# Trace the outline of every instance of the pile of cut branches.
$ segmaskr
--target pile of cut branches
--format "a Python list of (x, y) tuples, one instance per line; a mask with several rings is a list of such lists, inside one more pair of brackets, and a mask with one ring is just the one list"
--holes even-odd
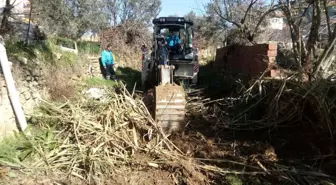
[(307, 143), (311, 142), (319, 148), (320, 155), (335, 155), (336, 119), (336, 84), (325, 80), (318, 80), (310, 82), (300, 82), (292, 80), (279, 80), (259, 79), (252, 84), (249, 88), (244, 88), (241, 93), (234, 97), (224, 97), (221, 99), (203, 102), (203, 104), (210, 104), (207, 109), (211, 108), (217, 120), (226, 120), (225, 122), (221, 122), (216, 125), (222, 128), (228, 128), (239, 131), (268, 131), (276, 134), (279, 130), (291, 133), (301, 133), (306, 138)]
[[(61, 105), (45, 102), (41, 107), (40, 115), (35, 115), (36, 123), (43, 128), (53, 128), (56, 135), (57, 141), (53, 148), (45, 148), (39, 152), (40, 158), (31, 165), (34, 168), (44, 168), (63, 171), (73, 177), (79, 178), (83, 180), (96, 183), (105, 178), (113, 178), (113, 174), (117, 173), (122, 167), (135, 168), (167, 168), (172, 167), (176, 170), (176, 166), (183, 173), (175, 176), (183, 176), (182, 181), (191, 184), (208, 181), (206, 177), (201, 173), (201, 169), (194, 160), (187, 158), (170, 140), (165, 137), (157, 126), (141, 99), (134, 99), (132, 95), (124, 88), (117, 93), (110, 91), (107, 102), (99, 102), (85, 99), (74, 102), (67, 102)], [(147, 160), (139, 159), (137, 155), (148, 156)]]
[(286, 126), (285, 127), (301, 124), (320, 132), (324, 135), (333, 138), (336, 134), (335, 130), (336, 126), (336, 84), (326, 81), (315, 81), (306, 83), (302, 83), (290, 80), (265, 80), (255, 84), (248, 89), (244, 93), (239, 99), (235, 108), (236, 112), (234, 120), (231, 121), (231, 126), (235, 128), (258, 129)]

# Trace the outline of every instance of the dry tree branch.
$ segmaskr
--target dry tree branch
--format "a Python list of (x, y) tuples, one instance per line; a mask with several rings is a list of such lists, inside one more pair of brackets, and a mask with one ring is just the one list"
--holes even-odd
[(245, 23), (246, 18), (247, 16), (250, 12), (253, 6), (258, 0), (251, 0), (251, 2), (249, 4), (248, 8), (247, 8), (243, 17), (240, 22), (240, 23), (244, 25)]

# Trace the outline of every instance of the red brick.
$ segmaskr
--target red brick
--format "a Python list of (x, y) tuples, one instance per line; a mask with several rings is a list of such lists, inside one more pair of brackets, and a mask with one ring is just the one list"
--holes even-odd
[(277, 50), (277, 44), (275, 43), (269, 43), (268, 46), (268, 50)]
[(276, 57), (277, 55), (277, 51), (275, 50), (268, 50), (267, 52), (267, 56), (270, 57)]
[(280, 71), (278, 70), (271, 70), (271, 72), (270, 76), (273, 77), (279, 77), (280, 75)]

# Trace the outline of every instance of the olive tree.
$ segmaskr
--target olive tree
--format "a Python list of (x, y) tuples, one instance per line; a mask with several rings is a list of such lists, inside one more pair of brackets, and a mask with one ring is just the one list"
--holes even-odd
[(53, 34), (66, 36), (71, 38), (76, 39), (80, 38), (83, 34), (89, 30), (98, 30), (104, 27), (108, 24), (108, 16), (104, 9), (104, 2), (101, 0), (55, 0), (51, 1), (39, 0), (32, 1), (32, 6), (34, 7), (35, 17), (34, 17), (37, 22), (44, 27), (44, 30), (49, 34)]
[[(332, 58), (332, 54), (334, 50), (334, 46), (336, 38), (336, 25), (333, 29), (328, 13), (327, 0), (316, 0), (312, 1), (300, 0), (293, 1), (287, 0), (279, 0), (279, 4), (286, 17), (291, 34), (293, 46), (293, 51), (295, 58), (296, 62), (308, 73), (310, 77), (314, 76), (317, 77), (321, 72), (321, 68), (326, 71), (330, 67)], [(322, 48), (322, 54), (319, 54), (317, 44), (319, 41), (320, 30), (324, 29), (324, 25), (322, 25), (322, 21), (326, 21), (327, 33), (328, 37), (327, 44)]]
[(234, 33), (240, 33), (242, 37), (246, 39), (250, 42), (254, 44), (254, 40), (260, 32), (260, 28), (266, 25), (267, 23), (266, 19), (268, 15), (279, 8), (278, 4), (273, 0), (267, 5), (264, 0), (211, 0), (207, 7), (208, 14), (211, 14), (215, 18), (219, 19), (224, 22), (229, 26), (234, 29)]
[(106, 5), (106, 9), (109, 15), (110, 15), (110, 19), (111, 23), (115, 26), (119, 24), (123, 24), (127, 22), (134, 22), (142, 23), (147, 25), (150, 24), (151, 20), (158, 15), (161, 10), (161, 4), (162, 4), (161, 0), (103, 0)]

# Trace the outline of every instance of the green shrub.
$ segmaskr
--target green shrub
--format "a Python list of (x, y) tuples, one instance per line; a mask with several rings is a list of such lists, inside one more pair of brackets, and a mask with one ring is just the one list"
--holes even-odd
[(100, 52), (100, 44), (98, 42), (84, 41), (80, 41), (77, 43), (78, 49), (78, 50), (80, 53), (95, 54), (99, 54)]

